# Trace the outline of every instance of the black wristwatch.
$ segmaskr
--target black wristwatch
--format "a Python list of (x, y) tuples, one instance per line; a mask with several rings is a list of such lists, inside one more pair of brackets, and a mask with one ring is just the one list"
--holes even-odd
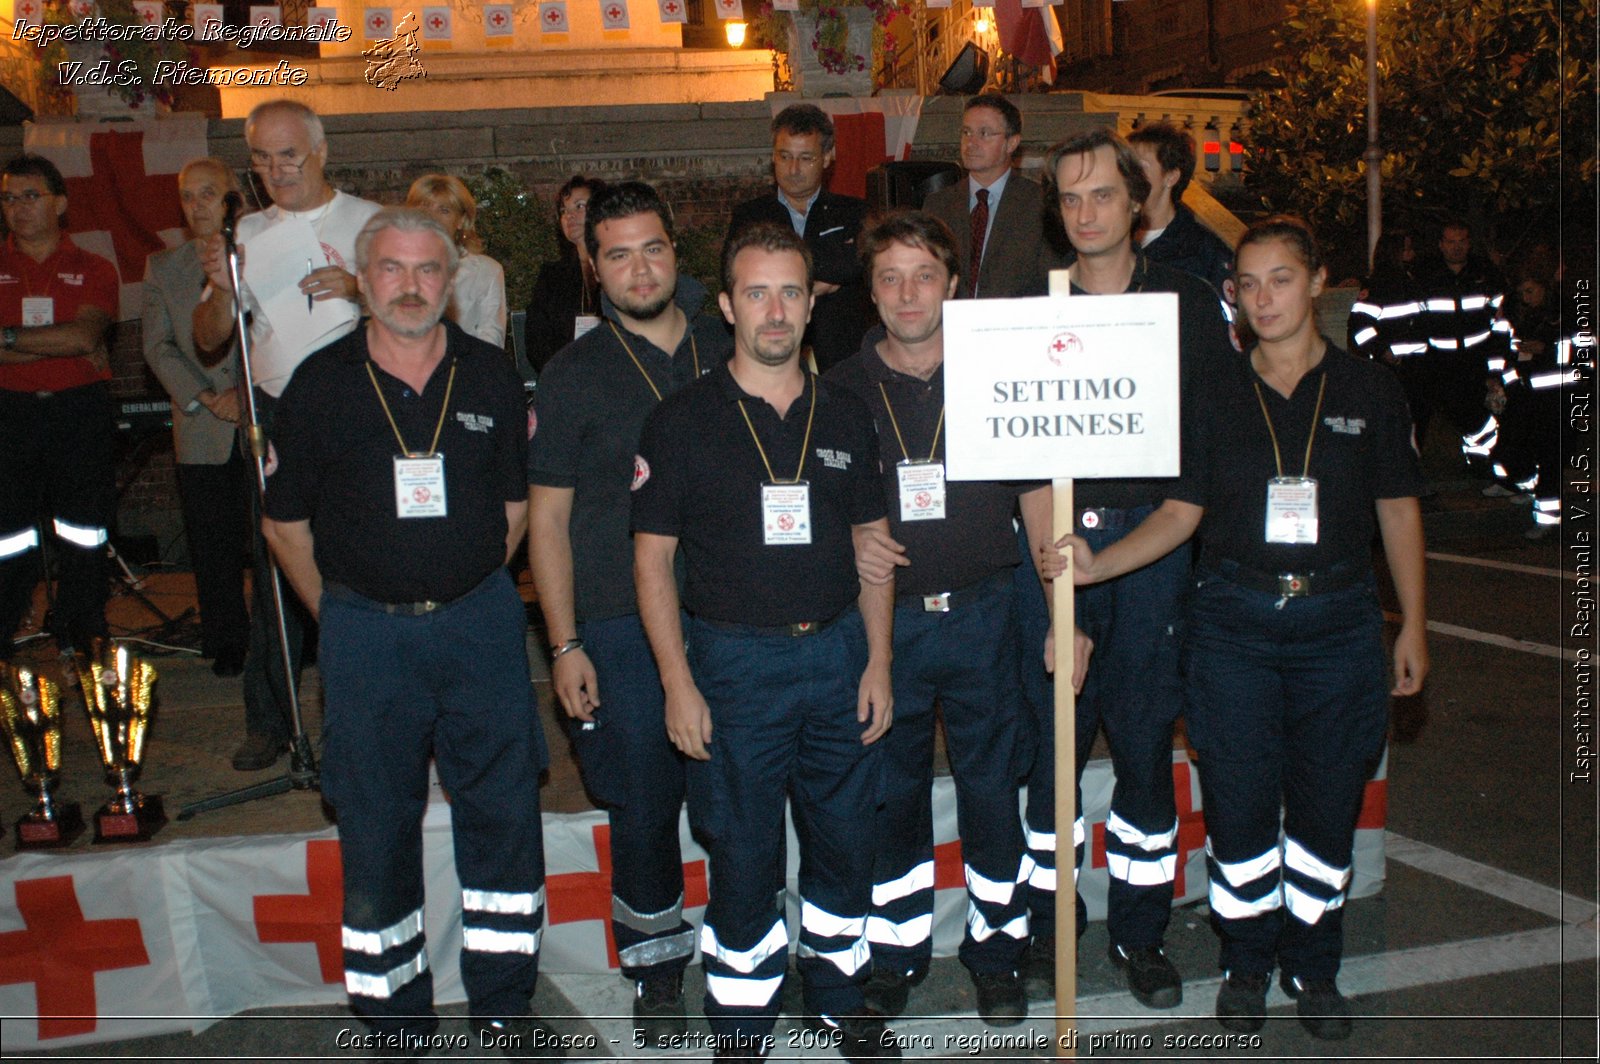
[(6, 350), (11, 350), (15, 347), (18, 337), (18, 332), (15, 326), (6, 326), (0, 332), (0, 344)]

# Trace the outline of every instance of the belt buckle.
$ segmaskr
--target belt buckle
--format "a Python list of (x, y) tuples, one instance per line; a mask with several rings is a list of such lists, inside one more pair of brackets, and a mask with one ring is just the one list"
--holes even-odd
[(1098, 527), (1102, 524), (1102, 516), (1098, 509), (1084, 509), (1079, 516), (1079, 521), (1083, 528), (1088, 529), (1094, 529)]
[(1281, 597), (1300, 597), (1310, 594), (1310, 579), (1308, 574), (1280, 573), (1278, 577), (1278, 589)]
[(950, 613), (950, 592), (944, 592), (932, 595), (926, 595), (922, 597), (922, 607), (924, 612), (935, 613)]
[(817, 622), (799, 622), (788, 624), (789, 636), (797, 638), (812, 635), (818, 630), (818, 626)]

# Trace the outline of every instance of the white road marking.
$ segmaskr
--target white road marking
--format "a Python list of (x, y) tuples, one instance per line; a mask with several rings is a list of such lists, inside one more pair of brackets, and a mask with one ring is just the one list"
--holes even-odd
[[(1437, 621), (1428, 621), (1426, 630), (1439, 634), (1537, 655), (1574, 661), (1578, 660), (1578, 651), (1464, 627)], [(1385, 611), (1383, 615), (1385, 620), (1395, 623), (1402, 622), (1401, 614)]]
[(1579, 579), (1578, 574), (1561, 570), (1515, 563), (1437, 552), (1426, 552), (1426, 558), (1430, 560), (1495, 569), (1505, 571), (1575, 581)]

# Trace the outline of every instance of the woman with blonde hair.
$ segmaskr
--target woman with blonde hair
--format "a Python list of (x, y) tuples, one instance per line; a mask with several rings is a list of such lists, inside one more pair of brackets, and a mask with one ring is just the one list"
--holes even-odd
[(458, 178), (445, 174), (428, 174), (416, 180), (408, 192), (406, 206), (423, 210), (436, 216), (456, 242), (461, 254), (448, 316), (466, 332), (498, 347), (505, 347), (507, 311), (503, 267), (482, 253), (483, 243), (476, 230), (476, 203), (466, 185)]

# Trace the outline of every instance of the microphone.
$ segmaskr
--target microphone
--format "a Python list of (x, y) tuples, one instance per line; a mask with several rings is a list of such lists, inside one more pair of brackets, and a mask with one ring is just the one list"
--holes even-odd
[(234, 190), (226, 193), (224, 200), (224, 215), (221, 231), (228, 244), (233, 244), (238, 217), (243, 208), (243, 198), (240, 192)]

